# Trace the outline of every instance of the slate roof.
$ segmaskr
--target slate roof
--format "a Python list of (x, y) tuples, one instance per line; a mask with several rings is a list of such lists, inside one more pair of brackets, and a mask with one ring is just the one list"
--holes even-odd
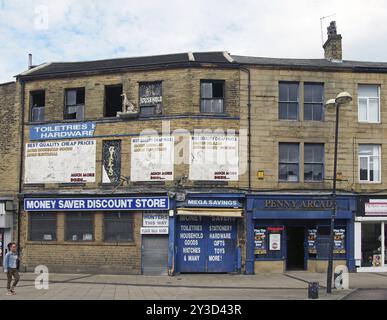
[(160, 55), (112, 59), (91, 61), (73, 62), (55, 62), (37, 66), (17, 76), (20, 77), (30, 77), (52, 75), (64, 75), (74, 73), (82, 73), (104, 71), (112, 71), (122, 69), (138, 69), (179, 66), (200, 64), (205, 63), (211, 63), (229, 65), (233, 64), (225, 57), (223, 52), (194, 52), (193, 55), (195, 60), (191, 61), (188, 53), (184, 53)]
[(243, 56), (236, 55), (232, 55), (232, 57), (237, 63), (242, 64), (261, 66), (274, 67), (302, 68), (321, 69), (330, 69), (335, 70), (346, 69), (355, 71), (376, 70), (387, 72), (387, 62), (377, 62), (355, 61), (344, 60), (340, 62), (334, 61), (330, 61), (326, 59), (298, 59), (257, 57)]
[(193, 52), (194, 61), (192, 61), (192, 55), (188, 53), (183, 53), (113, 59), (91, 61), (71, 62), (59, 62), (47, 63), (37, 66), (18, 75), (17, 77), (26, 79), (67, 76), (77, 74), (84, 74), (108, 72), (117, 72), (123, 70), (133, 70), (156, 69), (176, 67), (200, 66), (203, 64), (209, 63), (224, 67), (237, 68), (242, 65), (252, 65), (273, 68), (300, 69), (315, 70), (328, 70), (335, 71), (346, 70), (356, 72), (378, 72), (387, 73), (387, 62), (374, 62), (352, 61), (345, 60), (340, 62), (331, 61), (324, 59), (289, 59), (230, 55), (224, 52)]

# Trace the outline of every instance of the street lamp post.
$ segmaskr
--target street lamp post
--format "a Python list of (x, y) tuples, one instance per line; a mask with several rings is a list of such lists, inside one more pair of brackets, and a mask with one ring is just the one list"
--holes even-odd
[(332, 293), (333, 262), (334, 240), (334, 231), (335, 221), (337, 210), (336, 202), (337, 194), (337, 173), (338, 151), (339, 128), (340, 112), (340, 106), (344, 104), (348, 103), (352, 101), (352, 96), (346, 92), (342, 92), (337, 95), (336, 99), (327, 100), (326, 107), (334, 106), (336, 111), (335, 134), (334, 157), (333, 183), (332, 192), (332, 201), (333, 205), (331, 217), (330, 228), (329, 256), (328, 257), (327, 282), (327, 293), (330, 294)]

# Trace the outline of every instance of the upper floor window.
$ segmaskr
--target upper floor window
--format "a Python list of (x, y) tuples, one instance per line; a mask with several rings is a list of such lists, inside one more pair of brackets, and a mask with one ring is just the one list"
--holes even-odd
[(292, 82), (279, 82), (279, 120), (299, 120), (299, 84)]
[(45, 91), (41, 90), (42, 91), (37, 91), (31, 92), (30, 96), (31, 102), (30, 104), (31, 108), (31, 122), (44, 122), (45, 120)]
[(319, 182), (323, 181), (324, 175), (324, 144), (304, 144), (304, 180), (307, 182)]
[(70, 89), (66, 90), (65, 99), (65, 114), (64, 116), (65, 120), (83, 120), (84, 118), (85, 95), (85, 89), (83, 88), (80, 88), (76, 89)]
[(381, 145), (359, 145), (359, 170), (360, 170), (359, 174), (360, 182), (381, 182)]
[(225, 88), (225, 81), (221, 80), (211, 81), (207, 80), (203, 80), (201, 83), (201, 112), (206, 113), (224, 113)]
[(299, 182), (299, 162), (300, 158), (299, 153), (299, 143), (280, 143), (279, 148), (279, 181), (295, 182)]
[(121, 85), (114, 85), (110, 86), (106, 86), (105, 89), (105, 109), (104, 116), (107, 117), (116, 117), (118, 112), (122, 111), (122, 101), (123, 86)]
[(162, 93), (162, 82), (157, 82), (140, 83), (139, 89), (140, 93), (139, 96), (139, 100), (140, 114), (144, 116), (161, 115), (163, 111), (162, 104), (163, 100)]
[(358, 114), (359, 122), (378, 123), (380, 122), (380, 87), (377, 85), (358, 85)]
[(323, 121), (324, 107), (324, 88), (323, 84), (315, 83), (305, 83), (304, 88), (304, 120), (319, 121)]

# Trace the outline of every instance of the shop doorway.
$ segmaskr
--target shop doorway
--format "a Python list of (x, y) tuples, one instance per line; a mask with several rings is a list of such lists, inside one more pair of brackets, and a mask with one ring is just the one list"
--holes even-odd
[(287, 270), (305, 270), (305, 227), (289, 227), (287, 230)]
[(168, 275), (168, 247), (169, 239), (167, 235), (144, 235), (142, 239), (142, 267), (144, 275)]

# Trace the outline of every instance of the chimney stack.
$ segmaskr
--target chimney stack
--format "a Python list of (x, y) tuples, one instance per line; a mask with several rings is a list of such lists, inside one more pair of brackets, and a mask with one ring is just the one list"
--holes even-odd
[(339, 34), (337, 34), (337, 29), (336, 22), (332, 21), (327, 29), (328, 29), (328, 38), (324, 45), (323, 44), (324, 51), (324, 55), (325, 59), (332, 61), (342, 61), (342, 36)]
[(28, 57), (29, 58), (28, 63), (28, 69), (29, 69), (33, 68), (32, 61), (32, 54), (29, 54)]

